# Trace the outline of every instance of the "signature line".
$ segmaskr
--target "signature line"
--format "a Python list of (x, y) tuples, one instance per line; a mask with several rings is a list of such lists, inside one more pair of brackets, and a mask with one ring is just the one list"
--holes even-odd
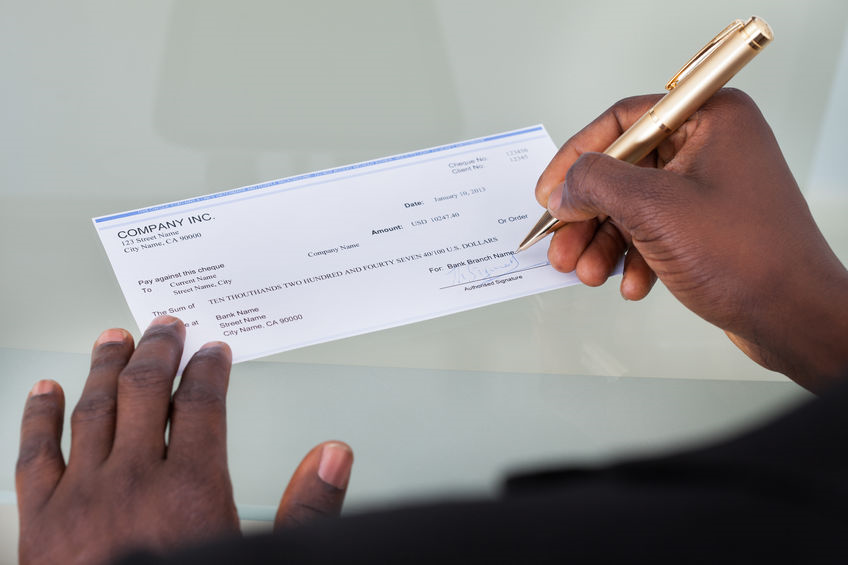
[(470, 281), (467, 281), (443, 287), (439, 288), (442, 290), (464, 285), (485, 281), (497, 279), (506, 276), (513, 274), (527, 271), (538, 268), (544, 267), (550, 265), (549, 261), (544, 263), (528, 267), (523, 269), (512, 271), (498, 275), (486, 277)]

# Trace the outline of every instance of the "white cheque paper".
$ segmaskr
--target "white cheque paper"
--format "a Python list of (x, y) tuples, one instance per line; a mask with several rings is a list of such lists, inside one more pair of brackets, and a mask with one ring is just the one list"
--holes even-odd
[(298, 176), (93, 219), (130, 309), (142, 329), (155, 317), (165, 313), (180, 317), (187, 325), (186, 357), (208, 340), (228, 341), (237, 362), (309, 345), (419, 321), (575, 284), (578, 279), (552, 270), (546, 258), (547, 244), (539, 244), (517, 255), (514, 250), (543, 212), (532, 194), (536, 180), (557, 149), (542, 125), (520, 130)]

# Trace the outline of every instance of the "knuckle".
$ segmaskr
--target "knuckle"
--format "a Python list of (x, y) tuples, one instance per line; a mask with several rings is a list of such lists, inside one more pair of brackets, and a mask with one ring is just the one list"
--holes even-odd
[(584, 174), (581, 172), (585, 165), (586, 159), (585, 155), (577, 159), (567, 172), (565, 178), (565, 188), (567, 193), (578, 190), (581, 184)]
[(139, 345), (143, 342), (164, 342), (174, 346), (179, 346), (182, 342), (182, 336), (179, 324), (173, 323), (172, 324), (156, 325), (148, 327), (141, 339)]
[(658, 95), (647, 94), (645, 95), (637, 95), (624, 98), (619, 100), (606, 110), (605, 115), (613, 117), (622, 127), (626, 116), (634, 114), (640, 114), (644, 112), (646, 108), (652, 106), (662, 96)]
[(614, 223), (608, 219), (601, 223), (600, 227), (596, 234), (596, 238), (599, 240), (599, 244), (612, 250), (622, 253), (626, 248), (626, 243), (622, 234)]
[(60, 415), (60, 407), (56, 399), (49, 395), (44, 395), (30, 398), (27, 402), (22, 419), (24, 427), (35, 422), (40, 422), (46, 419), (58, 418)]
[(170, 386), (171, 373), (173, 372), (169, 364), (164, 361), (157, 358), (148, 358), (144, 359), (138, 359), (124, 369), (118, 377), (119, 385), (127, 385), (133, 388), (142, 389), (158, 389), (164, 386)]
[(549, 190), (547, 186), (542, 184), (542, 178), (540, 178), (536, 185), (535, 190), (535, 197), (537, 201), (540, 205), (545, 206), (547, 202), (547, 197)]
[(640, 107), (644, 104), (645, 100), (648, 95), (636, 95), (623, 98), (616, 102), (608, 111), (614, 112), (618, 109), (630, 109)]
[(317, 501), (296, 501), (295, 507), (300, 515), (308, 519), (312, 519), (332, 516), (331, 512)]
[(725, 99), (730, 103), (737, 106), (747, 107), (751, 107), (755, 106), (755, 103), (749, 95), (740, 89), (732, 87), (725, 87), (720, 92), (720, 96)]
[(320, 520), (334, 517), (335, 513), (328, 509), (321, 506), (320, 502), (309, 500), (294, 500), (285, 517), (283, 525), (286, 527), (300, 527)]
[(198, 350), (191, 358), (190, 363), (193, 367), (202, 367), (202, 370), (215, 369), (213, 368), (227, 367), (230, 363), (229, 358), (225, 350), (219, 347), (209, 347)]
[(712, 107), (714, 111), (712, 114), (714, 123), (708, 124), (712, 126), (711, 130), (717, 132), (725, 132), (721, 135), (727, 135), (726, 130), (735, 132), (744, 131), (761, 120), (761, 114), (758, 107), (752, 98), (744, 92), (735, 88), (723, 88), (716, 96)]
[(115, 418), (117, 405), (114, 395), (103, 393), (85, 395), (75, 407), (71, 417), (71, 421), (72, 425), (90, 421)]
[(115, 346), (120, 346), (120, 344), (109, 343), (100, 347), (111, 349), (107, 351), (98, 351), (97, 356), (93, 358), (90, 369), (90, 373), (117, 372), (124, 368), (127, 362), (120, 351), (116, 350)]
[(29, 439), (21, 444), (18, 458), (16, 464), (16, 473), (28, 472), (42, 463), (55, 458), (58, 453), (58, 445), (54, 438), (42, 435)]
[(574, 164), (569, 170), (566, 176), (566, 186), (568, 190), (565, 191), (567, 196), (572, 196), (585, 193), (591, 195), (591, 191), (596, 183), (592, 183), (590, 175), (598, 161), (598, 156), (594, 154), (583, 154)]
[(208, 383), (196, 380), (189, 382), (183, 381), (174, 396), (174, 406), (176, 410), (193, 410), (202, 409), (206, 411), (223, 412), (225, 408), (225, 398), (223, 393), (215, 387)]

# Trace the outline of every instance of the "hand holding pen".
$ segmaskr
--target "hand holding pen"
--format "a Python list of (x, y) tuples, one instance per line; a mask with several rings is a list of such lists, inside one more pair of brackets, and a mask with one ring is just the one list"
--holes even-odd
[(657, 102), (657, 96), (636, 97), (619, 102), (563, 145), (541, 176), (536, 187), (536, 198), (564, 225), (552, 237), (547, 257), (556, 270), (576, 273), (586, 285), (601, 285), (610, 275), (623, 254), (626, 258), (620, 293), (629, 300), (644, 299), (658, 277), (677, 299), (698, 315), (726, 331), (733, 342), (758, 363), (785, 374), (812, 390), (820, 390), (848, 364), (848, 355), (839, 339), (848, 332), (848, 274), (819, 231), (769, 126), (751, 99), (738, 90), (720, 90), (693, 116), (636, 166), (598, 153)]
[[(768, 44), (773, 38), (772, 30), (765, 21), (753, 16), (746, 22), (735, 20), (702, 48), (666, 84), (668, 93), (634, 122), (604, 150), (605, 154), (635, 164), (645, 157), (664, 139), (679, 127), (718, 90)], [(563, 225), (546, 212), (520, 244), (517, 251), (523, 251)]]

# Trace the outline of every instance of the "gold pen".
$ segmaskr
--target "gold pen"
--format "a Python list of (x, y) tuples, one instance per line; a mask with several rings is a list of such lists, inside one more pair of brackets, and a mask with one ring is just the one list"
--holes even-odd
[[(604, 153), (618, 159), (632, 163), (638, 162), (656, 148), (659, 143), (679, 127), (773, 39), (772, 31), (767, 22), (753, 15), (747, 22), (736, 20), (723, 30), (687, 62), (665, 86), (669, 92), (606, 149)], [(564, 224), (546, 211), (519, 246), (517, 252), (528, 248)]]

